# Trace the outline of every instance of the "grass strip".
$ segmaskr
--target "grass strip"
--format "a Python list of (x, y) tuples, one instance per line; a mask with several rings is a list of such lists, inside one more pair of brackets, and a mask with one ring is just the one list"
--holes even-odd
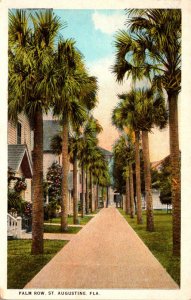
[(154, 216), (155, 232), (148, 232), (146, 229), (146, 211), (143, 212), (143, 224), (139, 225), (138, 226), (136, 216), (132, 219), (128, 214), (127, 216), (122, 209), (119, 209), (120, 212), (139, 236), (147, 246), (153, 254), (159, 261), (175, 281), (180, 285), (180, 258), (176, 256), (173, 256), (172, 251), (172, 215), (165, 212), (167, 211), (154, 211)]
[(22, 289), (48, 262), (52, 259), (55, 254), (65, 246), (68, 241), (58, 240), (44, 240), (44, 254), (38, 255), (31, 255), (31, 240), (9, 240), (8, 243), (8, 280), (7, 289)]
[[(44, 225), (44, 233), (60, 233), (61, 235), (62, 231), (61, 233), (61, 228), (60, 226), (50, 225)], [(63, 233), (67, 234), (75, 234), (79, 232), (82, 228), (83, 227), (74, 227), (70, 226), (69, 228), (68, 226), (68, 231)]]
[[(85, 225), (94, 217), (90, 216), (84, 216), (83, 218), (79, 217), (78, 216), (79, 221), (79, 225)], [(45, 223), (51, 222), (50, 223), (60, 224), (61, 222), (61, 218), (59, 217), (57, 218), (53, 218), (45, 221)], [(70, 216), (68, 218), (68, 224), (71, 225), (73, 224), (73, 218), (74, 217)]]

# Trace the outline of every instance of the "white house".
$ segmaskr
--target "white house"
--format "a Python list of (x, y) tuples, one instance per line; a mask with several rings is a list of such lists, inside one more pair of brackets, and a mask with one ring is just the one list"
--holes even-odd
[(16, 124), (10, 121), (8, 123), (8, 165), (15, 173), (16, 177), (24, 177), (27, 184), (26, 190), (22, 191), (22, 197), (27, 201), (31, 202), (31, 182), (33, 173), (32, 170), (32, 155), (31, 153), (33, 146), (32, 140), (33, 136), (33, 131), (32, 133), (30, 122), (27, 116), (22, 113), (18, 115), (18, 120)]

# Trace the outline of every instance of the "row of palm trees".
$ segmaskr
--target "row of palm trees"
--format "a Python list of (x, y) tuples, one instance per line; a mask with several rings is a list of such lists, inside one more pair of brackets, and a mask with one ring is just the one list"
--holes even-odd
[[(181, 12), (177, 9), (126, 9), (127, 18), (126, 25), (128, 30), (120, 30), (116, 35), (115, 43), (116, 55), (113, 71), (118, 82), (122, 82), (126, 76), (131, 77), (133, 84), (132, 90), (124, 94), (118, 96), (120, 101), (114, 110), (112, 118), (114, 124), (121, 129), (129, 128), (134, 132), (135, 138), (136, 183), (137, 209), (138, 224), (142, 222), (140, 192), (140, 170), (139, 143), (140, 131), (142, 134), (142, 144), (145, 168), (145, 184), (147, 207), (147, 230), (154, 230), (154, 226), (152, 206), (150, 166), (148, 140), (148, 133), (154, 125), (158, 125), (161, 129), (166, 123), (168, 113), (170, 144), (170, 153), (172, 173), (172, 201), (173, 211), (172, 215), (173, 219), (173, 253), (180, 256), (180, 224), (181, 216), (180, 185), (180, 157), (178, 131), (178, 95), (181, 89)], [(165, 111), (164, 94), (166, 94), (167, 102), (167, 112)], [(145, 83), (145, 88), (139, 88), (140, 84)]]
[[(68, 227), (67, 221), (68, 215), (68, 175), (69, 159), (68, 148), (69, 130), (75, 136), (77, 145), (79, 139), (84, 139), (85, 146), (80, 150), (84, 153), (83, 165), (86, 157), (88, 161), (85, 168), (90, 168), (90, 160), (87, 155), (92, 156), (91, 150), (97, 148), (96, 137), (96, 132), (94, 129), (94, 143), (88, 148), (88, 140), (82, 130), (84, 123), (97, 103), (97, 91), (98, 87), (96, 78), (88, 74), (82, 55), (75, 45), (75, 41), (71, 39), (66, 40), (59, 36), (59, 31), (64, 25), (51, 9), (50, 9), (40, 11), (15, 10), (9, 11), (9, 82), (8, 89), (9, 93), (8, 106), (9, 120), (16, 122), (19, 113), (24, 112), (29, 118), (34, 131), (33, 173), (32, 240), (31, 254), (38, 254), (43, 253), (43, 140), (43, 114), (48, 112), (51, 109), (54, 116), (60, 119), (62, 127), (61, 139), (62, 167), (62, 189), (61, 212), (61, 231), (67, 231)], [(76, 171), (76, 160), (79, 153), (79, 146), (73, 148), (73, 159)], [(91, 161), (92, 174), (94, 171), (98, 179), (99, 177), (98, 171), (92, 166), (97, 164)], [(74, 195), (75, 219), (77, 218), (76, 201), (76, 189)], [(103, 163), (103, 168), (107, 169), (106, 163)]]
[[(129, 92), (130, 93), (118, 95), (120, 101), (113, 111), (112, 118), (113, 124), (119, 129), (123, 131), (128, 129), (129, 132), (125, 143), (124, 137), (118, 141), (121, 145), (122, 141), (127, 149), (126, 154), (128, 162), (128, 169), (130, 160), (131, 170), (134, 159), (136, 163), (136, 186), (137, 208), (137, 223), (142, 224), (142, 211), (141, 188), (140, 163), (140, 137), (142, 137), (142, 145), (144, 164), (145, 186), (145, 192), (147, 207), (147, 231), (154, 231), (154, 225), (152, 203), (151, 181), (149, 147), (148, 134), (154, 126), (158, 125), (161, 129), (167, 124), (167, 116), (164, 98), (162, 94), (151, 89), (134, 89)], [(134, 133), (134, 138), (135, 148), (133, 153), (132, 151), (133, 137), (130, 133)], [(130, 177), (129, 173), (126, 177)]]
[[(98, 209), (99, 186), (103, 187), (109, 185), (109, 180), (108, 165), (103, 152), (98, 146), (98, 140), (97, 136), (102, 130), (102, 128), (96, 119), (91, 115), (87, 115), (86, 121), (79, 128), (71, 129), (69, 135), (69, 139), (68, 152), (69, 160), (73, 165), (73, 220), (74, 224), (78, 224), (78, 210), (77, 187), (78, 189), (77, 181), (77, 177), (78, 167), (82, 168), (81, 169), (82, 179), (81, 178), (82, 187), (81, 212), (81, 217), (89, 213), (90, 208), (93, 209), (93, 201), (95, 201), (95, 209)], [(60, 155), (62, 152), (62, 140), (61, 132), (52, 138), (51, 143), (51, 148), (53, 153)], [(96, 185), (96, 199), (93, 199), (93, 192), (92, 190), (94, 185)]]

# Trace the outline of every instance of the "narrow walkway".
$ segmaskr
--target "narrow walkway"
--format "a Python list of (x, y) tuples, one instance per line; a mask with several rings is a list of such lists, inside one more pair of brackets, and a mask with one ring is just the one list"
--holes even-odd
[(108, 208), (103, 208), (67, 245), (38, 273), (24, 288), (144, 288), (167, 289), (175, 289), (179, 287), (177, 285), (136, 234), (126, 221), (113, 206)]
[[(86, 225), (74, 224), (68, 224), (68, 227), (83, 227)], [(60, 226), (60, 223), (44, 223), (44, 225), (49, 225), (56, 226)]]

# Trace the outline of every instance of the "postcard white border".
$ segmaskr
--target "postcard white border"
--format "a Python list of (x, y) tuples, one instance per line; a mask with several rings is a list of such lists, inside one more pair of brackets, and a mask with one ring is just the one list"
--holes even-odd
[[(0, 158), (1, 202), (0, 212), (1, 230), (1, 244), (0, 269), (1, 277), (0, 275), (1, 297), (4, 299), (130, 299), (156, 299), (187, 300), (191, 299), (191, 186), (191, 96), (191, 7), (191, 0), (145, 0), (113, 1), (93, 0), (75, 0), (71, 1), (63, 0), (43, 0), (39, 1), (23, 0), (6, 0), (0, 2), (0, 35), (1, 39), (0, 50), (0, 101), (1, 105), (0, 132), (0, 143), (1, 147)], [(180, 8), (182, 11), (182, 73), (182, 80), (181, 105), (180, 112), (181, 116), (180, 127), (180, 136), (182, 148), (182, 167), (181, 171), (182, 181), (182, 240), (181, 281), (181, 288), (178, 290), (130, 290), (132, 289), (92, 290), (100, 292), (98, 296), (89, 294), (89, 290), (87, 290), (87, 296), (68, 296), (60, 298), (55, 294), (57, 290), (51, 289), (51, 291), (55, 291), (54, 295), (44, 296), (34, 295), (34, 292), (42, 291), (45, 289), (39, 290), (30, 290), (33, 295), (19, 295), (19, 291), (28, 291), (26, 290), (6, 290), (6, 284), (7, 280), (6, 255), (7, 247), (6, 238), (6, 216), (7, 210), (6, 206), (7, 180), (6, 176), (7, 172), (7, 41), (8, 19), (7, 14), (9, 8), (40, 8), (75, 9), (122, 9), (127, 8)], [(45, 290), (47, 294), (50, 290)], [(62, 289), (64, 292), (68, 289)], [(70, 291), (75, 291), (75, 288)]]

